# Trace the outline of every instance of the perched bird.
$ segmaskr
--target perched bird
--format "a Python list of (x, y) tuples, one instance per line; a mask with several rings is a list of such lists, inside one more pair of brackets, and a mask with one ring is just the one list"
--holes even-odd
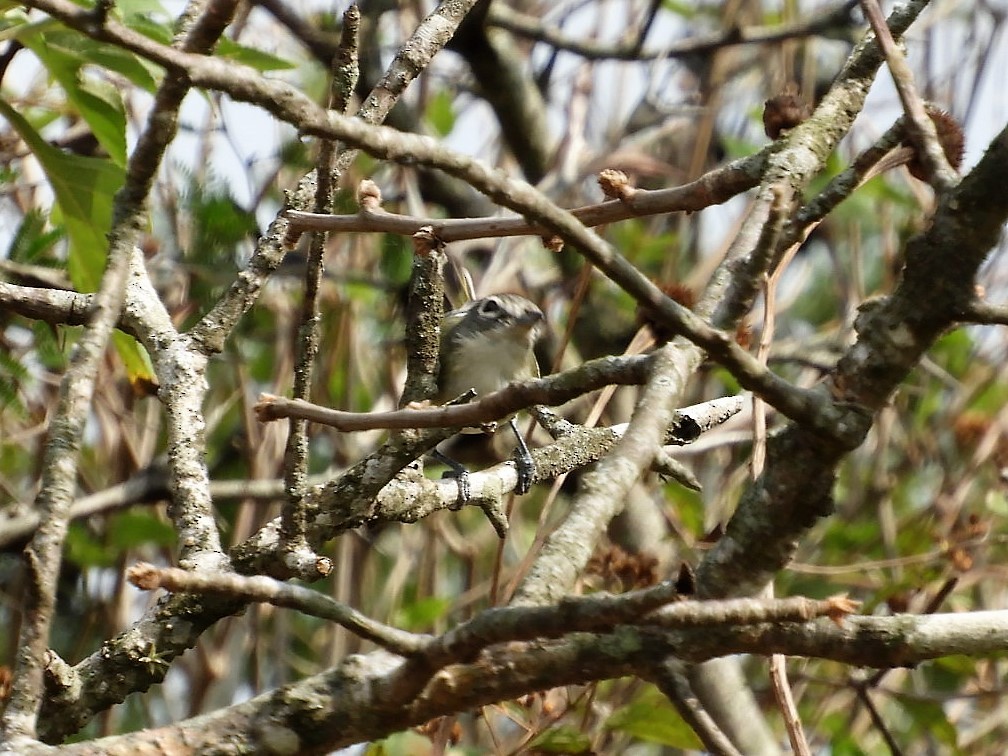
[[(437, 401), (445, 403), (473, 389), (479, 397), (498, 390), (512, 382), (540, 376), (533, 349), (544, 319), (542, 311), (532, 302), (518, 294), (496, 294), (470, 302), (446, 314), (442, 322), (439, 358), (440, 362)], [(534, 463), (512, 415), (508, 421), (518, 441), (517, 465), (518, 479), (516, 490), (521, 495), (529, 491), (534, 475)], [(468, 473), (463, 466), (435, 450), (436, 456), (451, 467), (459, 479), (460, 500), (468, 498)], [(486, 432), (481, 427), (462, 432)]]

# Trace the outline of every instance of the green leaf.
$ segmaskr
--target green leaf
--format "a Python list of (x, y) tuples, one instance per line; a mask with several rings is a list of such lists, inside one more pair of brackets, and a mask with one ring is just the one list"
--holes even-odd
[(115, 5), (115, 9), (121, 16), (126, 24), (132, 26), (133, 22), (139, 19), (159, 18), (167, 25), (171, 17), (163, 5), (159, 0), (118, 0)]
[(442, 137), (446, 136), (453, 130), (456, 119), (453, 107), (453, 96), (447, 90), (442, 90), (428, 100), (425, 116), (437, 134)]
[(404, 629), (415, 631), (430, 628), (435, 622), (443, 617), (452, 605), (452, 601), (447, 598), (433, 596), (418, 600), (403, 606), (396, 613), (395, 624)]
[(107, 246), (105, 235), (111, 224), (112, 206), (114, 195), (124, 181), (124, 171), (109, 160), (67, 154), (49, 145), (29, 123), (4, 100), (0, 100), (0, 113), (9, 121), (37, 158), (46, 174), (51, 186), (70, 241), (68, 264), (71, 280), (77, 289), (84, 292), (96, 291), (104, 269)]
[(52, 39), (63, 39), (64, 45), (50, 44), (48, 35), (22, 35), (22, 42), (33, 51), (51, 75), (64, 90), (70, 103), (88, 125), (97, 140), (117, 165), (124, 166), (126, 158), (125, 111), (119, 92), (108, 83), (94, 77), (84, 77), (81, 68), (89, 60), (82, 53), (94, 46), (83, 43), (83, 39), (78, 36), (68, 40), (67, 35), (54, 34)]
[(234, 268), (234, 256), (237, 245), (257, 236), (258, 229), (254, 215), (240, 207), (231, 194), (229, 188), (211, 175), (200, 181), (190, 177), (189, 185), (183, 192), (183, 206), (191, 214), (192, 230), (192, 241), (187, 252), (189, 263), (210, 266), (209, 273), (216, 274)]
[(576, 728), (566, 725), (561, 725), (545, 730), (535, 737), (527, 746), (530, 751), (549, 753), (580, 754), (591, 753), (591, 741), (588, 736)]
[(166, 19), (160, 21), (145, 14), (134, 14), (129, 17), (127, 24), (131, 29), (161, 44), (170, 45), (172, 38), (172, 30), (171, 25)]
[(112, 334), (112, 341), (123, 362), (130, 383), (142, 396), (146, 391), (144, 386), (155, 385), (153, 366), (146, 349), (131, 336), (116, 329)]
[(153, 94), (159, 85), (163, 75), (163, 70), (155, 64), (126, 50), (106, 45), (96, 45), (90, 55), (94, 64), (123, 75), (136, 85), (146, 91)]
[(6, 256), (11, 262), (45, 264), (46, 259), (56, 244), (63, 236), (63, 230), (57, 227), (46, 231), (46, 218), (42, 212), (33, 208), (24, 215), (7, 248)]
[(37, 359), (46, 369), (56, 372), (62, 372), (66, 365), (66, 356), (63, 345), (64, 336), (68, 331), (64, 329), (57, 332), (56, 327), (41, 321), (33, 321), (31, 325), (33, 336), (33, 342)]
[(369, 745), (364, 752), (367, 756), (421, 756), (432, 752), (432, 744), (429, 739), (413, 731), (406, 731), (394, 734), (383, 740)]
[(140, 511), (123, 512), (111, 517), (108, 526), (108, 544), (118, 550), (123, 550), (150, 543), (166, 547), (174, 546), (176, 539), (176, 532), (172, 525), (159, 519), (149, 512), (140, 510)]
[(0, 350), (0, 408), (5, 414), (9, 412), (16, 414), (20, 417), (24, 416), (24, 408), (19, 396), (19, 387), (28, 377), (27, 368), (4, 350)]
[(662, 0), (661, 7), (666, 10), (685, 19), (694, 19), (697, 15), (697, 8), (694, 3), (682, 2), (679, 0)]
[(70, 523), (65, 542), (66, 556), (67, 560), (83, 568), (92, 567), (111, 567), (116, 563), (117, 554), (94, 538), (87, 526), (80, 523)]
[[(0, 33), (19, 27), (28, 26), (29, 20), (27, 13), (20, 7), (13, 3), (3, 2), (0, 6)], [(6, 39), (13, 35), (4, 32), (3, 39)]]
[(216, 51), (220, 56), (251, 67), (261, 72), (276, 70), (289, 70), (295, 67), (292, 62), (280, 57), (258, 49), (241, 45), (226, 37), (222, 37), (218, 43)]
[[(106, 232), (110, 229), (114, 195), (124, 181), (124, 171), (109, 160), (64, 153), (48, 144), (28, 122), (5, 101), (0, 100), (0, 111), (22, 137), (42, 166), (50, 182), (58, 205), (53, 215), (61, 216), (69, 238), (68, 270), (72, 282), (79, 291), (87, 292), (96, 291), (104, 271), (107, 246)], [(138, 379), (153, 381), (153, 371), (147, 354), (132, 337), (116, 332), (112, 338), (133, 382)]]
[(626, 733), (636, 738), (686, 750), (701, 750), (703, 746), (700, 740), (665, 697), (654, 688), (649, 686), (643, 690), (637, 700), (613, 712), (606, 721), (605, 726), (611, 729)]

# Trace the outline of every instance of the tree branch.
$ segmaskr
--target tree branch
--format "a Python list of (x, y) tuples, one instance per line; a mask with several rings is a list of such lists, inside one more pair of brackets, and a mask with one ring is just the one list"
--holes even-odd
[[(587, 227), (596, 227), (629, 219), (678, 212), (695, 212), (726, 201), (758, 185), (770, 154), (780, 148), (772, 143), (756, 153), (717, 167), (692, 182), (676, 187), (655, 190), (637, 189), (625, 197), (572, 209), (570, 213)], [(446, 243), (481, 238), (499, 238), (524, 235), (547, 237), (553, 233), (547, 226), (530, 222), (522, 216), (482, 218), (421, 218), (389, 212), (379, 207), (361, 207), (356, 215), (331, 215), (290, 210), (285, 213), (289, 223), (291, 241), (304, 231), (323, 230), (347, 233), (354, 232), (385, 232), (411, 235), (423, 226), (430, 226), (437, 237)]]
[[(41, 522), (24, 554), (27, 574), (19, 648), (11, 694), (2, 718), (2, 732), (9, 744), (35, 738), (37, 716), (43, 700), (43, 666), (55, 605), (62, 550), (75, 491), (80, 446), (93, 395), (99, 365), (126, 298), (126, 286), (132, 252), (145, 216), (145, 202), (164, 151), (176, 132), (177, 111), (190, 86), (184, 76), (169, 75), (157, 92), (147, 123), (128, 162), (125, 183), (115, 197), (106, 269), (94, 301), (95, 312), (76, 346), (67, 371), (61, 383), (60, 399), (50, 426), (43, 465), (43, 477), (36, 503)], [(204, 53), (211, 49), (231, 18), (236, 2), (225, 0), (194, 2), (182, 13), (185, 20), (173, 45), (191, 53)], [(212, 550), (215, 544), (211, 527), (206, 547)], [(105, 26), (102, 19), (96, 28)]]
[(567, 36), (557, 29), (543, 23), (541, 18), (521, 13), (502, 5), (492, 5), (487, 23), (507, 30), (515, 34), (580, 56), (588, 60), (619, 60), (635, 62), (693, 57), (715, 52), (726, 47), (741, 45), (761, 45), (834, 32), (838, 29), (852, 28), (851, 13), (858, 0), (849, 0), (834, 8), (826, 10), (803, 20), (786, 24), (730, 28), (726, 31), (692, 37), (651, 50), (640, 50), (640, 42), (636, 39), (611, 45), (586, 41)]
[[(290, 750), (333, 750), (363, 741), (374, 740), (443, 715), (517, 697), (527, 692), (624, 676), (628, 670), (652, 670), (656, 659), (677, 659), (695, 663), (734, 653), (768, 655), (773, 653), (829, 659), (850, 665), (877, 667), (908, 666), (955, 653), (982, 656), (1000, 654), (1008, 644), (1008, 611), (995, 611), (921, 616), (847, 617), (842, 625), (826, 620), (670, 631), (623, 626), (610, 633), (577, 635), (563, 640), (522, 642), (489, 648), (473, 660), (459, 662), (438, 672), (417, 696), (402, 700), (392, 695), (407, 688), (400, 683), (409, 663), (383, 652), (352, 656), (334, 669), (253, 698), (249, 701), (173, 725), (64, 747), (68, 755), (121, 748), (197, 751), (206, 754), (232, 753), (235, 748), (252, 751), (262, 750), (282, 734)], [(26, 754), (49, 752), (39, 747), (22, 751)], [(309, 729), (302, 726), (306, 717), (313, 723)]]

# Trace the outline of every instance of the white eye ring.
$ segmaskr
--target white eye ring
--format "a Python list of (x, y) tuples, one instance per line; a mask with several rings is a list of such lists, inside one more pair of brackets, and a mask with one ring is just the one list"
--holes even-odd
[(503, 310), (499, 302), (495, 297), (491, 297), (479, 305), (479, 314), (487, 316), (496, 316)]

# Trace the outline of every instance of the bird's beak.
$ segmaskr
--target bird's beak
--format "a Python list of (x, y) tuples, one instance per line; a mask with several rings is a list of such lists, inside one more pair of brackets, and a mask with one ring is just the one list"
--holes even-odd
[(518, 324), (528, 329), (536, 326), (546, 318), (542, 312), (535, 310), (524, 312), (518, 320)]

